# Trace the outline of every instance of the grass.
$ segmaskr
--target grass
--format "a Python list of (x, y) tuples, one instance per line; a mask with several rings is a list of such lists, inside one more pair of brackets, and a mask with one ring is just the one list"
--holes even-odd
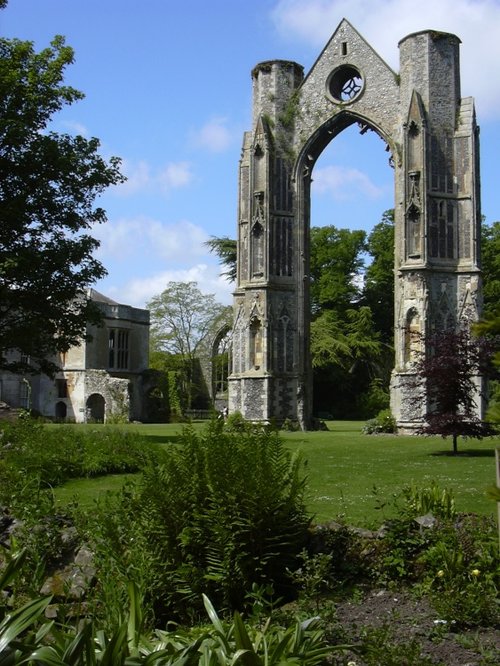
[[(405, 485), (414, 484), (424, 487), (434, 481), (441, 487), (453, 490), (458, 511), (496, 515), (496, 503), (487, 497), (487, 489), (495, 484), (495, 447), (500, 446), (500, 438), (459, 441), (459, 456), (451, 456), (451, 442), (438, 437), (393, 436), (387, 435), (368, 436), (361, 433), (363, 422), (334, 421), (327, 423), (329, 431), (282, 433), (283, 438), (292, 451), (300, 449), (306, 461), (306, 473), (308, 477), (307, 505), (318, 523), (334, 520), (341, 515), (351, 524), (362, 526), (377, 526), (392, 513), (388, 503)], [(130, 475), (112, 475), (107, 477), (74, 480), (55, 490), (56, 499), (63, 504), (76, 498), (82, 507), (90, 508), (102, 492), (118, 490)], [(122, 427), (138, 432), (149, 441), (169, 446), (176, 441), (182, 429), (182, 424), (130, 424)], [(203, 423), (197, 423), (194, 427), (203, 428)], [(376, 507), (385, 503), (384, 509)]]
[[(392, 512), (386, 503), (406, 485), (428, 486), (434, 480), (439, 486), (453, 490), (458, 511), (492, 514), (496, 513), (495, 503), (487, 497), (487, 489), (495, 483), (495, 447), (500, 446), (500, 438), (459, 442), (459, 456), (451, 456), (451, 441), (436, 437), (364, 435), (360, 432), (362, 422), (328, 422), (329, 432), (282, 433), (292, 450), (300, 449), (306, 459), (309, 491), (307, 504), (318, 523), (333, 519), (341, 513), (350, 524), (369, 526), (379, 525)], [(376, 506), (385, 502), (387, 506), (382, 510)]]

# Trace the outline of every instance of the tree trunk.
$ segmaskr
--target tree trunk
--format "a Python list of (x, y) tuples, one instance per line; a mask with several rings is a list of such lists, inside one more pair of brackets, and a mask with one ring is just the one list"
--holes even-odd
[(458, 436), (457, 434), (453, 434), (453, 454), (457, 456), (458, 450), (457, 444)]

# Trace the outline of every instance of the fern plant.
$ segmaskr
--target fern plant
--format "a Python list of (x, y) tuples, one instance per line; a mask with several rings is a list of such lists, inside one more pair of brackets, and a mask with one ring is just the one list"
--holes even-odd
[(293, 569), (306, 540), (309, 523), (303, 496), (305, 483), (301, 458), (289, 453), (275, 431), (248, 425), (236, 431), (215, 420), (201, 434), (190, 427), (184, 429), (178, 446), (172, 448), (163, 464), (148, 467), (138, 483), (124, 490), (119, 507), (106, 509), (91, 528), (101, 565), (108, 571), (106, 578), (114, 582), (109, 594), (116, 594), (117, 580), (123, 585), (131, 574), (144, 591), (157, 619), (195, 620), (202, 612), (201, 596), (204, 592), (222, 609), (229, 612), (245, 607), (245, 599), (253, 584), (272, 587), (279, 596), (287, 597), (291, 588), (286, 569)]

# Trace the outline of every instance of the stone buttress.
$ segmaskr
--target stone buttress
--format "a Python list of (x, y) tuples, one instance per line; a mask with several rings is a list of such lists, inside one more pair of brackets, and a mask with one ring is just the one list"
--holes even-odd
[(447, 33), (425, 31), (409, 35), (400, 42), (400, 73), (395, 73), (344, 18), (306, 77), (298, 63), (278, 60), (259, 63), (253, 70), (253, 127), (244, 136), (239, 175), (237, 282), (234, 294), (234, 319), (231, 373), (229, 379), (229, 412), (239, 411), (247, 420), (297, 421), (304, 430), (312, 426), (312, 384), (310, 354), (309, 256), (310, 192), (314, 164), (326, 146), (346, 127), (357, 124), (361, 133), (374, 130), (385, 143), (395, 183), (395, 362), (392, 384), (392, 409), (401, 429), (411, 428), (421, 415), (410, 414), (405, 399), (420, 334), (478, 319), (480, 308), (478, 135), (472, 98), (460, 99), (459, 38)]

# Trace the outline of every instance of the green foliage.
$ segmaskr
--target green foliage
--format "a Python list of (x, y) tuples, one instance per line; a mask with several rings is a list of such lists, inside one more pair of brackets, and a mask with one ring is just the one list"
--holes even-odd
[(457, 516), (456, 520), (445, 522), (440, 529), (435, 544), (422, 554), (419, 561), (425, 572), (420, 590), (428, 595), (432, 604), (443, 619), (454, 624), (458, 627), (494, 626), (500, 622), (500, 609), (498, 603), (498, 594), (500, 587), (500, 559), (494, 525), (469, 514), (469, 516)]
[(394, 321), (394, 209), (384, 211), (381, 221), (374, 227), (367, 240), (367, 251), (372, 259), (365, 272), (362, 302), (371, 309), (376, 330), (380, 333), (384, 342), (392, 344)]
[[(151, 343), (153, 352), (166, 352), (171, 355), (177, 355), (182, 364), (183, 380), (185, 377), (186, 408), (192, 408), (197, 394), (200, 390), (199, 356), (207, 352), (210, 344), (223, 324), (230, 318), (231, 309), (216, 302), (214, 294), (203, 294), (198, 288), (195, 282), (169, 282), (162, 293), (155, 296), (146, 304), (151, 313)], [(171, 403), (171, 410), (175, 403)]]
[(71, 507), (67, 507), (63, 510), (57, 508), (52, 488), (71, 478), (138, 471), (152, 459), (158, 460), (162, 452), (132, 433), (128, 433), (107, 426), (99, 429), (81, 428), (70, 426), (46, 426), (30, 419), (22, 419), (17, 422), (3, 425), (1, 432), (2, 447), (0, 451), (0, 505), (5, 506), (18, 522), (16, 529), (12, 538), (15, 544), (26, 549), (29, 573), (18, 581), (27, 593), (39, 590), (46, 577), (60, 562), (68, 547), (64, 541), (63, 530), (72, 524)]
[[(352, 417), (360, 411), (366, 401), (365, 392), (369, 392), (377, 375), (383, 373), (385, 345), (381, 342), (380, 337), (373, 329), (373, 323), (370, 309), (364, 306), (357, 309), (350, 309), (345, 312), (343, 321), (334, 311), (325, 310), (311, 323), (311, 350), (315, 375), (315, 389), (319, 396), (315, 402), (315, 412), (332, 412), (336, 418)], [(333, 386), (343, 385), (342, 396), (335, 392)]]
[[(105, 274), (105, 268), (92, 255), (100, 244), (87, 233), (94, 224), (106, 222), (105, 210), (94, 206), (95, 199), (109, 186), (122, 181), (118, 159), (112, 157), (108, 163), (98, 154), (99, 140), (50, 132), (51, 119), (64, 107), (82, 99), (83, 94), (62, 82), (66, 67), (73, 62), (73, 52), (58, 35), (48, 47), (36, 54), (32, 43), (13, 39), (0, 39), (0, 98), (1, 112), (0, 135), (0, 297), (2, 308), (0, 327), (1, 367), (14, 371), (55, 373), (59, 367), (48, 359), (80, 343), (89, 322), (98, 323), (101, 319), (100, 309), (85, 295), (87, 287)], [(30, 357), (30, 363), (6, 359), (5, 350), (13, 350)]]
[(372, 562), (371, 575), (386, 585), (406, 583), (412, 583), (418, 593), (426, 595), (442, 619), (459, 626), (494, 626), (500, 622), (500, 609), (497, 602), (500, 579), (500, 558), (496, 526), (491, 518), (457, 513), (452, 492), (433, 483), (428, 487), (408, 486), (393, 499), (398, 516), (386, 522), (383, 539)]
[(2, 424), (0, 431), (2, 446), (0, 453), (0, 502), (9, 503), (14, 488), (19, 489), (33, 480), (42, 487), (56, 486), (71, 478), (117, 473), (134, 472), (143, 467), (155, 449), (135, 434), (121, 429), (108, 427), (92, 429), (69, 426), (47, 426), (31, 419), (21, 419), (16, 422)]
[(434, 481), (428, 486), (419, 486), (412, 484), (404, 487), (401, 494), (404, 499), (404, 504), (400, 511), (411, 519), (428, 514), (432, 515), (443, 520), (453, 520), (456, 516), (456, 508), (453, 493), (448, 489), (441, 489)]
[(311, 232), (311, 252), (310, 263), (312, 311), (314, 315), (323, 309), (334, 310), (340, 314), (352, 306), (353, 302), (359, 300), (360, 294), (359, 286), (354, 279), (358, 275), (363, 264), (361, 253), (366, 249), (365, 245), (366, 233), (362, 231), (352, 231), (348, 229), (339, 229), (331, 225), (326, 227), (312, 227)]
[[(367, 391), (361, 394), (358, 399), (359, 411), (360, 415), (369, 418), (376, 418), (379, 413), (383, 411), (389, 410), (390, 400), (390, 396), (388, 388), (380, 377), (375, 377), (370, 383)], [(395, 428), (386, 432), (395, 432)]]
[(396, 634), (394, 625), (390, 621), (386, 621), (379, 627), (364, 627), (360, 633), (360, 645), (355, 651), (360, 654), (366, 666), (403, 666), (432, 666), (436, 664), (433, 658), (421, 655), (422, 649), (420, 641), (416, 638), (405, 640)]
[(319, 613), (321, 600), (324, 595), (332, 590), (335, 583), (331, 575), (333, 554), (329, 553), (318, 553), (310, 556), (305, 549), (301, 554), (301, 558), (302, 562), (301, 566), (290, 573), (292, 579), (299, 590), (304, 601), (314, 603), (316, 612)]
[(362, 432), (365, 434), (396, 433), (396, 422), (390, 410), (391, 409), (382, 409), (375, 418), (369, 420), (363, 427)]
[(236, 240), (225, 237), (212, 237), (204, 244), (214, 253), (219, 257), (220, 262), (227, 270), (220, 274), (224, 276), (231, 282), (235, 281), (237, 277), (237, 244)]
[[(140, 593), (134, 584), (128, 583), (127, 613), (117, 614), (113, 628), (108, 631), (89, 619), (80, 623), (61, 625), (45, 620), (44, 613), (52, 597), (36, 598), (17, 609), (5, 614), (0, 610), (0, 663), (7, 665), (35, 663), (41, 666), (111, 666), (169, 664), (173, 666), (217, 664), (221, 666), (232, 666), (240, 662), (245, 666), (278, 666), (285, 663), (312, 666), (323, 663), (327, 656), (344, 647), (329, 645), (317, 618), (295, 623), (287, 627), (272, 623), (270, 618), (265, 622), (245, 623), (237, 611), (230, 623), (220, 619), (208, 597), (203, 594), (203, 602), (211, 624), (191, 629), (176, 628), (169, 631), (156, 629), (154, 633), (145, 633)], [(18, 575), (24, 563), (25, 552), (12, 559), (0, 578), (0, 593)]]
[(186, 407), (186, 396), (182, 389), (182, 382), (180, 373), (177, 371), (168, 371), (168, 388), (169, 392), (168, 394), (171, 418), (179, 418), (184, 414)]
[[(367, 241), (365, 232), (329, 227), (311, 229), (311, 304), (312, 312), (311, 335), (311, 352), (314, 375), (314, 412), (331, 412), (335, 418), (348, 418), (367, 417), (377, 412), (383, 405), (379, 403), (375, 408), (372, 382), (377, 380), (381, 391), (387, 390), (393, 361), (392, 334), (394, 305), (389, 302), (393, 294), (393, 270), (394, 252), (392, 211), (387, 211)], [(367, 251), (372, 255), (373, 261), (366, 270), (366, 280), (363, 282), (364, 255)], [(344, 388), (340, 396), (334, 388), (340, 385)]]
[(481, 265), (483, 277), (483, 287), (484, 309), (487, 316), (492, 315), (497, 310), (500, 299), (500, 221), (497, 221), (490, 225), (483, 222), (481, 229)]
[[(177, 447), (170, 449), (165, 463), (147, 468), (136, 484), (125, 489), (118, 507), (105, 506), (89, 531), (97, 540), (98, 555), (103, 571), (100, 580), (113, 580), (112, 594), (133, 572), (137, 583), (149, 594), (146, 600), (154, 610), (157, 618), (170, 617), (184, 618), (199, 614), (200, 593), (206, 593), (225, 609), (243, 608), (247, 591), (255, 584), (262, 585), (272, 584), (278, 595), (289, 595), (291, 590), (286, 572), (294, 563), (305, 542), (309, 522), (303, 502), (304, 480), (301, 474), (302, 463), (299, 457), (290, 455), (274, 431), (246, 424), (236, 429), (214, 420), (206, 430), (198, 434), (190, 426), (184, 430)], [(106, 600), (104, 605), (109, 609), (113, 602)]]
[(493, 341), (493, 345), (492, 364), (496, 372), (496, 376), (491, 377), (488, 388), (489, 397), (487, 418), (495, 424), (500, 424), (500, 383), (497, 378), (500, 372), (500, 313), (497, 302), (494, 307), (492, 306), (488, 315), (482, 320), (473, 326), (473, 333), (477, 336), (484, 336)]

